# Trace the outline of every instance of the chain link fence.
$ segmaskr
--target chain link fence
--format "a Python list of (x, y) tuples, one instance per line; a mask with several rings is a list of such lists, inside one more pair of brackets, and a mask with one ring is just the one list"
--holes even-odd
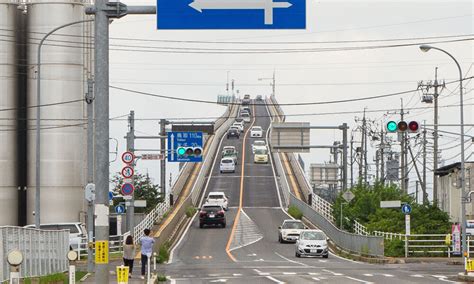
[(10, 270), (9, 265), (6, 260), (8, 253), (14, 250), (19, 250), (23, 256), (23, 261), (20, 267), (20, 273), (21, 277), (32, 277), (57, 273), (63, 272), (67, 271), (68, 267), (67, 253), (69, 250), (69, 230), (51, 231), (9, 226), (0, 226), (0, 282), (8, 280)]

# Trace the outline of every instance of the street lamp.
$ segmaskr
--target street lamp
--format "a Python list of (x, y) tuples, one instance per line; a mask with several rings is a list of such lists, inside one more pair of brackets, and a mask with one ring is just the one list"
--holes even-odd
[(275, 94), (275, 72), (274, 70), (273, 75), (271, 78), (258, 78), (258, 81), (268, 80), (272, 80), (273, 81), (269, 84), (272, 86), (272, 95), (274, 98)]
[(461, 195), (461, 205), (460, 203), (461, 211), (462, 239), (462, 247), (464, 264), (465, 272), (466, 274), (466, 262), (467, 250), (466, 227), (466, 219), (464, 198), (465, 194), (465, 163), (464, 130), (464, 123), (463, 100), (463, 88), (462, 84), (463, 78), (461, 67), (460, 65), (453, 55), (442, 49), (428, 45), (419, 45), (420, 51), (427, 52), (432, 49), (434, 49), (442, 52), (449, 56), (456, 63), (459, 73), (459, 79), (460, 101), (460, 111), (461, 149)]

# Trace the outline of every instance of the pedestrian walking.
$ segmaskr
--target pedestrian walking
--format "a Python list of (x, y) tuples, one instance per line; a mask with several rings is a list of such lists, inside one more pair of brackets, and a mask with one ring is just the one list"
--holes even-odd
[(148, 235), (150, 235), (150, 230), (145, 228), (144, 232), (144, 236), (140, 238), (141, 248), (141, 279), (145, 279), (146, 270), (146, 266), (149, 258), (151, 258), (151, 257), (153, 250), (154, 239)]
[(124, 265), (129, 267), (129, 278), (131, 278), (133, 270), (134, 258), (136, 253), (135, 250), (135, 246), (133, 240), (133, 238), (130, 234), (126, 239), (123, 248), (123, 257)]

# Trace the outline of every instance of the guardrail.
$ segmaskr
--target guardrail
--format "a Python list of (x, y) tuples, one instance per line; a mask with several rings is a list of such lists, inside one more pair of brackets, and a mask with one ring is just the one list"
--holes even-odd
[(334, 218), (332, 214), (332, 204), (319, 196), (320, 195), (314, 194), (312, 194), (311, 203), (311, 207), (314, 209), (320, 214), (332, 223), (334, 223)]
[(9, 265), (6, 260), (8, 253), (15, 249), (20, 251), (23, 256), (23, 261), (20, 267), (20, 273), (21, 277), (33, 277), (67, 271), (68, 267), (67, 253), (69, 250), (69, 231), (65, 230), (55, 231), (41, 230), (11, 226), (2, 226), (0, 229), (0, 279), (1, 283), (9, 279)]
[(166, 198), (164, 198), (164, 202), (159, 203), (140, 223), (135, 226), (133, 231), (134, 241), (136, 243), (138, 243), (140, 238), (145, 235), (144, 234), (144, 229), (148, 229), (152, 228), (156, 221), (157, 221), (163, 217), (170, 209), (169, 196), (166, 196)]
[(314, 210), (311, 206), (300, 200), (291, 194), (290, 197), (290, 204), (297, 207), (309, 221), (325, 232), (328, 237), (340, 248), (349, 252), (377, 257), (384, 257), (384, 240), (382, 237), (374, 236), (364, 236), (342, 231), (338, 228), (322, 215)]
[[(117, 252), (122, 252), (123, 250), (124, 239), (127, 235), (118, 235), (114, 236), (110, 236), (109, 239), (109, 251), (110, 253)], [(87, 256), (88, 252), (88, 238), (84, 237), (85, 238), (82, 238), (80, 243), (76, 250), (78, 254), (78, 260), (80, 260), (83, 256)], [(95, 255), (95, 251), (94, 249), (93, 255)], [(95, 243), (95, 238), (93, 240)]]

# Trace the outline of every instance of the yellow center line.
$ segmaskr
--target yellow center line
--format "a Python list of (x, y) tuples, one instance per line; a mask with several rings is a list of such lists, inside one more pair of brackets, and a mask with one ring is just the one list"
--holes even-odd
[(238, 223), (243, 205), (243, 192), (244, 188), (245, 156), (246, 143), (247, 136), (252, 126), (254, 125), (255, 121), (255, 105), (253, 105), (253, 120), (251, 124), (247, 130), (246, 131), (243, 138), (242, 152), (241, 171), (240, 188), (239, 205), (237, 213), (234, 222), (229, 239), (228, 240), (226, 247), (226, 252), (230, 259), (235, 262), (237, 261), (235, 257), (231, 254), (230, 248)]

